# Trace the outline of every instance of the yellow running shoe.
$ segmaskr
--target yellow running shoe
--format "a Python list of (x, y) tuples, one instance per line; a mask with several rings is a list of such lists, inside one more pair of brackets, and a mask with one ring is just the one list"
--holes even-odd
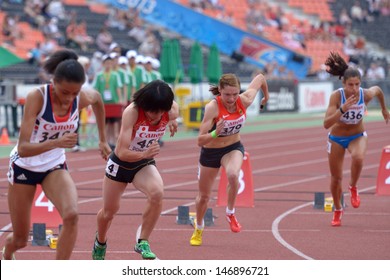
[(199, 229), (195, 228), (195, 229), (190, 240), (190, 244), (193, 246), (200, 246), (202, 243), (202, 237), (203, 229)]

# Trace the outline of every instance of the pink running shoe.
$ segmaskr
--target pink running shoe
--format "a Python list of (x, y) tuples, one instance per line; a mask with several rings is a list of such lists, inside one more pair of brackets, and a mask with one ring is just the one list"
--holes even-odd
[(351, 187), (350, 185), (349, 190), (351, 198), (351, 203), (354, 208), (358, 208), (360, 205), (360, 198), (359, 196), (357, 187)]
[(240, 232), (241, 230), (241, 226), (238, 222), (234, 214), (228, 214), (227, 213), (226, 218), (230, 226), (232, 232)]
[(341, 226), (341, 220), (343, 213), (343, 209), (339, 209), (341, 210), (335, 210), (333, 214), (333, 218), (331, 224), (333, 226)]

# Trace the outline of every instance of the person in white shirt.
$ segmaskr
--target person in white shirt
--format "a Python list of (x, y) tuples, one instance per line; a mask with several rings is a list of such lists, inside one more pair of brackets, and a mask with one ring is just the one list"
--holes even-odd
[(62, 218), (62, 228), (58, 238), (56, 254), (56, 259), (69, 259), (75, 246), (78, 230), (78, 222), (77, 191), (76, 186), (67, 168), (65, 149), (76, 145), (79, 112), (82, 108), (92, 105), (96, 120), (99, 136), (99, 149), (103, 159), (107, 160), (111, 150), (106, 140), (105, 129), (105, 118), (103, 102), (98, 92), (92, 89), (81, 89), (85, 79), (84, 67), (77, 61), (78, 57), (72, 50), (58, 50), (45, 61), (44, 68), (48, 73), (53, 75), (52, 82), (41, 86), (29, 92), (26, 99), (19, 137), (17, 144), (11, 152), (8, 174), (8, 202), (13, 231), (6, 238), (2, 259), (15, 259), (14, 252), (27, 246), (30, 230), (30, 215), (37, 184), (41, 185), (46, 197), (52, 202)]

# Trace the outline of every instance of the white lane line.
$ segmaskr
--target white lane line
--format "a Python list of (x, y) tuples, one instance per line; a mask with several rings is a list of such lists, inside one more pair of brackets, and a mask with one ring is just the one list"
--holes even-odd
[[(305, 254), (296, 248), (294, 247), (282, 238), (280, 234), (279, 225), (282, 220), (289, 215), (302, 208), (313, 205), (311, 201), (307, 203), (303, 204), (296, 207), (292, 208), (278, 216), (273, 222), (272, 225), (272, 232), (275, 238), (281, 245), (285, 247), (292, 252), (306, 260), (313, 260), (315, 259)], [(376, 188), (376, 186), (372, 186), (367, 188), (360, 190), (361, 193), (365, 191), (371, 190)]]

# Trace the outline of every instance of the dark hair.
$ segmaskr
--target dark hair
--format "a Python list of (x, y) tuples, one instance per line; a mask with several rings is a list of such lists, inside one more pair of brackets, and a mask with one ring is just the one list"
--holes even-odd
[(57, 51), (50, 56), (45, 62), (43, 66), (46, 71), (50, 74), (54, 75), (53, 79), (59, 82), (64, 80), (83, 84), (85, 81), (85, 74), (83, 66), (77, 61), (78, 55), (74, 51), (67, 49), (63, 49)]
[(218, 87), (223, 88), (225, 88), (225, 86), (229, 86), (241, 88), (240, 82), (238, 78), (235, 74), (228, 73), (222, 75), (219, 81), (219, 85), (210, 85), (209, 91), (214, 95), (216, 96), (220, 94)]
[(155, 80), (145, 85), (142, 89), (141, 87), (133, 96), (133, 101), (136, 106), (146, 111), (152, 112), (163, 111), (169, 111), (172, 106), (174, 98), (174, 94), (171, 88), (168, 84), (161, 80)]
[(347, 80), (349, 78), (353, 77), (357, 77), (361, 80), (361, 75), (358, 69), (351, 67), (349, 67), (345, 60), (336, 52), (330, 52), (330, 54), (326, 60), (324, 64), (330, 68), (325, 71), (335, 76), (339, 76), (340, 80), (343, 76), (343, 81)]

